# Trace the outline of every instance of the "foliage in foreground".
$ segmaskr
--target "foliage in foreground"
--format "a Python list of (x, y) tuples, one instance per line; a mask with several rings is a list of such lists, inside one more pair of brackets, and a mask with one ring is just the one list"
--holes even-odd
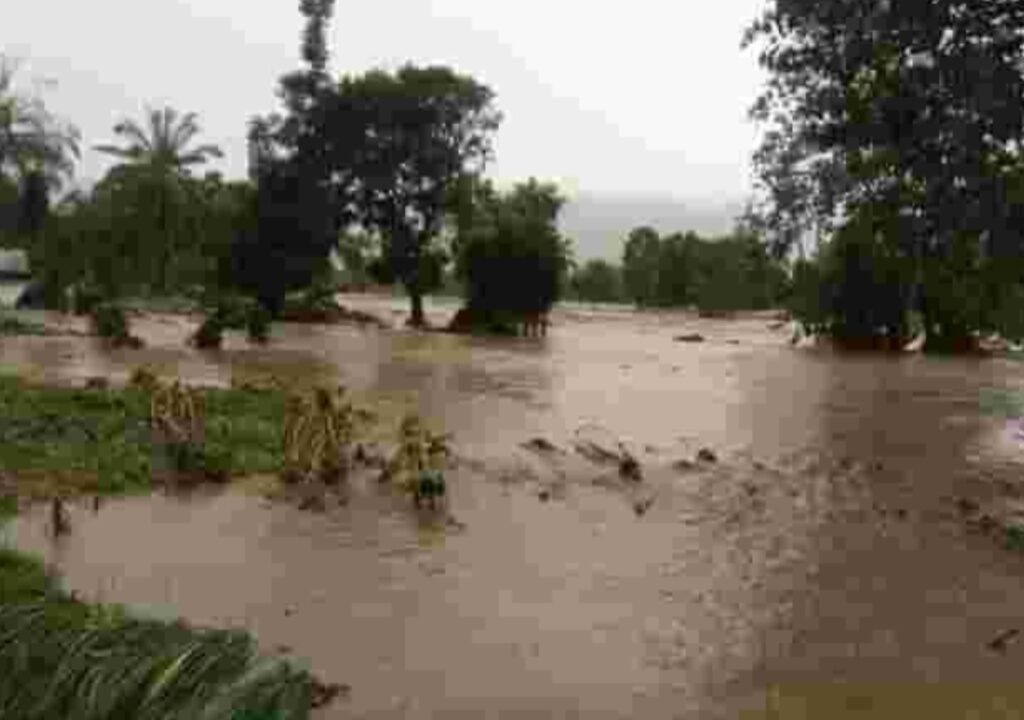
[(0, 604), (0, 705), (8, 716), (28, 720), (56, 718), (151, 718), (155, 719), (308, 718), (312, 686), (310, 676), (278, 659), (259, 659), (254, 641), (244, 633), (218, 630), (196, 630), (179, 623), (166, 623), (125, 618), (122, 612), (76, 603), (60, 597), (43, 602)]

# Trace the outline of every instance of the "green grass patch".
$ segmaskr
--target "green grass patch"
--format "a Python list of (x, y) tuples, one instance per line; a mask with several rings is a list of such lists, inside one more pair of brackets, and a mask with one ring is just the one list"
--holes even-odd
[[(65, 489), (93, 493), (121, 493), (149, 488), (160, 449), (154, 444), (150, 426), (150, 395), (144, 390), (131, 388), (120, 390), (58, 388), (30, 385), (18, 378), (0, 375), (0, 470), (10, 472), (23, 481), (38, 478), (41, 485), (59, 485)], [(286, 403), (284, 393), (276, 390), (203, 389), (206, 411), (205, 451), (212, 464), (233, 476), (279, 471), (283, 458), (283, 422)]]

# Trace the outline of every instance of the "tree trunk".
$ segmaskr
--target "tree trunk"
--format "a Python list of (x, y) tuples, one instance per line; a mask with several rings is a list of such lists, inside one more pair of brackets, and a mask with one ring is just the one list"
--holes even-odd
[(408, 323), (409, 327), (422, 328), (426, 326), (426, 322), (423, 304), (423, 295), (416, 283), (411, 283), (407, 285), (407, 290), (409, 294), (411, 303), (411, 314)]

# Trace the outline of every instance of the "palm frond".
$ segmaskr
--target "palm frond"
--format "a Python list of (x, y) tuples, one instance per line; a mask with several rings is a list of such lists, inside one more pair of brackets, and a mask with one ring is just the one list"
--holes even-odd
[(184, 149), (200, 131), (197, 114), (193, 112), (189, 112), (184, 115), (173, 128), (169, 128), (169, 146), (176, 151)]
[(118, 123), (114, 128), (114, 133), (125, 140), (129, 146), (137, 147), (141, 152), (153, 152), (153, 146), (144, 129), (139, 124), (132, 120), (126, 119)]

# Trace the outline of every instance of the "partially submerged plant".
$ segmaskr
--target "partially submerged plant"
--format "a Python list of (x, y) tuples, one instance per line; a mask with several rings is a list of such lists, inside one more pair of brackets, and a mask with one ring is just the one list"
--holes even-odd
[(191, 343), (198, 349), (218, 349), (222, 346), (225, 327), (224, 319), (218, 312), (214, 312), (204, 319), (202, 323), (190, 339)]
[(169, 385), (157, 382), (151, 396), (150, 415), (152, 427), (161, 443), (167, 450), (173, 469), (182, 473), (207, 472), (208, 466), (205, 451), (205, 411), (202, 394), (198, 390), (184, 386), (178, 380)]
[(395, 483), (406, 492), (412, 495), (415, 504), (418, 508), (425, 502), (432, 508), (447, 497), (447, 487), (444, 475), (444, 468), (451, 454), (448, 435), (434, 433), (427, 429), (417, 415), (409, 414), (403, 420), (399, 429), (399, 445), (381, 476), (382, 481)]
[(293, 395), (289, 398), (286, 412), (284, 436), (285, 466), (283, 476), (289, 483), (316, 481), (331, 485), (339, 483), (348, 474), (352, 460), (352, 446), (358, 421), (362, 415), (347, 398), (345, 387), (340, 387), (333, 392), (321, 387), (306, 395)]
[(90, 316), (93, 329), (97, 336), (109, 342), (115, 347), (141, 347), (142, 343), (140, 339), (130, 334), (128, 320), (124, 310), (114, 303), (106, 302), (97, 304), (92, 310)]
[(129, 387), (149, 392), (155, 391), (159, 386), (159, 380), (156, 374), (151, 368), (144, 366), (139, 366), (131, 373), (128, 383)]
[(270, 312), (261, 304), (257, 302), (252, 304), (246, 313), (245, 322), (248, 338), (251, 342), (261, 344), (266, 343), (269, 339), (270, 327), (272, 319)]

